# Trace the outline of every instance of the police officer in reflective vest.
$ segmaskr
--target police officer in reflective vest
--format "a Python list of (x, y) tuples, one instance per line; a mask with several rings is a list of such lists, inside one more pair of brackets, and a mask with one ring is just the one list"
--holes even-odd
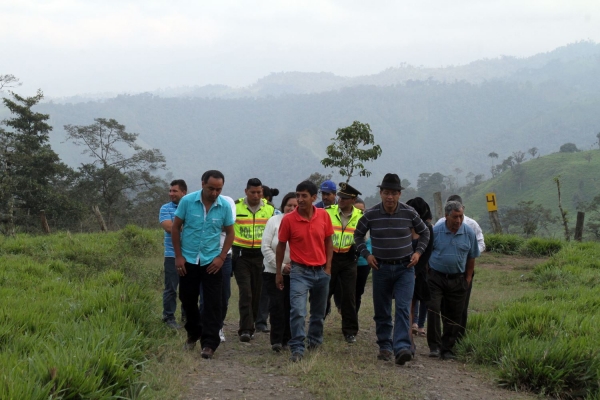
[(354, 231), (359, 220), (362, 216), (362, 211), (354, 207), (357, 196), (362, 194), (347, 183), (339, 183), (338, 203), (325, 208), (330, 216), (334, 230), (333, 241), (333, 255), (329, 293), (330, 299), (339, 281), (337, 288), (342, 290), (341, 299), (342, 332), (347, 342), (353, 344), (356, 340), (356, 335), (358, 331), (358, 319), (356, 311), (355, 297), (357, 273), (357, 256), (354, 241)]
[(258, 313), (262, 287), (263, 257), (261, 250), (262, 237), (267, 221), (274, 214), (275, 208), (263, 200), (262, 182), (257, 178), (248, 179), (245, 191), (246, 197), (236, 200), (236, 218), (234, 226), (235, 236), (233, 244), (233, 254), (234, 274), (239, 290), (239, 311), (240, 317), (238, 334), (241, 342), (248, 342), (252, 339), (255, 329), (254, 323)]

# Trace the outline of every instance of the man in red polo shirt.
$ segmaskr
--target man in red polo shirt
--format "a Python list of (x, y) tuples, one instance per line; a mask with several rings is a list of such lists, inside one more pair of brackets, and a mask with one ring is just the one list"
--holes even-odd
[[(279, 288), (283, 290), (282, 264), (286, 247), (289, 242), (291, 263), (292, 267), (290, 274), (290, 322), (291, 338), (288, 342), (292, 355), (289, 360), (296, 362), (302, 359), (305, 347), (306, 338), (308, 350), (315, 349), (323, 343), (323, 323), (325, 315), (328, 296), (333, 249), (332, 236), (334, 232), (329, 214), (324, 209), (317, 209), (313, 204), (317, 197), (317, 188), (315, 184), (309, 181), (303, 181), (297, 186), (296, 191), (298, 206), (294, 211), (284, 216), (281, 223), (278, 236), (279, 242), (276, 251), (276, 282)], [(310, 317), (308, 335), (305, 335), (305, 321), (307, 296), (310, 292)]]

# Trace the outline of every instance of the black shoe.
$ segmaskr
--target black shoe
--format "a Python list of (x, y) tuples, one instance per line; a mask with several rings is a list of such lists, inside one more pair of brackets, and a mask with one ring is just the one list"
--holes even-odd
[(440, 351), (437, 349), (432, 349), (429, 354), (429, 357), (432, 358), (439, 358), (440, 356)]
[(281, 344), (277, 343), (276, 343), (271, 346), (271, 347), (274, 352), (278, 353), (282, 351), (283, 350), (283, 346)]
[(268, 333), (270, 332), (269, 328), (266, 326), (262, 326), (262, 325), (260, 326), (256, 326), (255, 329), (257, 332)]
[(183, 349), (186, 351), (190, 351), (194, 349), (196, 345), (197, 340), (193, 340), (188, 338), (184, 344)]
[(316, 351), (320, 346), (320, 344), (310, 343), (309, 343), (306, 348), (310, 351)]
[(240, 336), (240, 341), (246, 343), (251, 341), (252, 337), (252, 336), (249, 332), (245, 331), (247, 332), (243, 332)]
[(456, 360), (457, 357), (451, 352), (446, 352), (442, 354), (441, 357), (442, 360)]
[(301, 353), (293, 353), (289, 360), (293, 362), (298, 362), (302, 360), (303, 356)]
[(377, 357), (378, 360), (387, 361), (391, 361), (393, 357), (393, 355), (392, 351), (388, 350), (380, 350), (380, 351)]
[(350, 344), (355, 343), (356, 341), (356, 339), (354, 335), (346, 335), (345, 338), (346, 342)]
[(182, 327), (178, 324), (177, 323), (175, 319), (169, 319), (171, 320), (166, 320), (165, 323), (169, 328), (176, 330), (181, 328)]
[(208, 347), (206, 347), (202, 350), (201, 355), (201, 357), (204, 359), (212, 359), (212, 358), (214, 354), (214, 350)]
[(398, 353), (395, 358), (395, 363), (398, 365), (403, 365), (407, 362), (412, 360), (412, 354), (410, 350), (411, 349), (401, 349)]

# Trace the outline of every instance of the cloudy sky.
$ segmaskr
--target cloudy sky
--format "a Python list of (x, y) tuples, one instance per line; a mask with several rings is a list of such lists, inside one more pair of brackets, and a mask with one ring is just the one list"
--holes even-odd
[(600, 0), (435, 0), (431, 1), (381, 0), (305, 0), (301, 1), (159, 0), (0, 0), (0, 74), (15, 74), (24, 84), (18, 91), (29, 94), (40, 88), (50, 97), (103, 92), (135, 92), (190, 85), (223, 84), (234, 86), (245, 86), (272, 72), (291, 71), (316, 72), (326, 71), (345, 76), (372, 74), (403, 63), (435, 67), (462, 64), (479, 59), (510, 55), (524, 57), (581, 40), (600, 42)]

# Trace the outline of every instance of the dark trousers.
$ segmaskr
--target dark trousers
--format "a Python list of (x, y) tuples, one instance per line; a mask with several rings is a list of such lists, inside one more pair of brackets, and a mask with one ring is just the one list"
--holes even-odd
[[(467, 323), (469, 302), (473, 284), (473, 278), (468, 288), (466, 294), (463, 309), (460, 325), (457, 330), (457, 340), (459, 341), (465, 335)], [(474, 279), (474, 274), (473, 277)]]
[[(457, 338), (458, 330), (461, 321), (464, 303), (467, 290), (467, 284), (463, 274), (455, 277), (448, 277), (438, 273), (431, 269), (429, 271), (428, 282), (431, 294), (431, 299), (428, 303), (428, 322), (427, 339), (430, 350), (439, 350), (442, 356), (446, 353), (453, 353), (453, 348)], [(440, 314), (442, 322), (440, 324)]]
[(268, 328), (267, 324), (269, 316), (270, 308), (270, 298), (265, 288), (265, 283), (263, 277), (263, 287), (261, 293), (258, 312), (257, 317), (255, 320), (255, 328), (257, 329), (261, 328), (266, 330)]
[(358, 314), (360, 308), (361, 302), (361, 298), (364, 293), (366, 284), (371, 270), (371, 268), (368, 264), (364, 266), (357, 266), (356, 290), (356, 301), (355, 299), (356, 307), (356, 313)]
[[(187, 319), (185, 326), (189, 340), (196, 340), (200, 339), (202, 348), (208, 347), (214, 350), (217, 349), (220, 343), (219, 331), (221, 327), (221, 307), (222, 285), (222, 273), (210, 274), (206, 272), (208, 265), (200, 266), (185, 262), (186, 276), (180, 276), (179, 295), (183, 310), (185, 311)], [(198, 305), (199, 299), (200, 286), (201, 284), (204, 295), (204, 305), (202, 314), (200, 314)]]
[(271, 345), (276, 344), (280, 344), (286, 346), (291, 336), (290, 329), (290, 279), (289, 275), (283, 275), (284, 283), (284, 289), (280, 290), (276, 285), (276, 274), (273, 273), (263, 272), (263, 289), (267, 294), (269, 298), (269, 313), (271, 326), (270, 335), (270, 341)]
[(240, 335), (244, 332), (255, 333), (255, 328), (254, 323), (258, 315), (258, 312), (262, 287), (263, 257), (257, 256), (249, 257), (239, 256), (235, 262), (234, 274), (239, 290), (239, 311), (240, 317), (238, 334)]
[[(231, 295), (231, 282), (232, 264), (232, 260), (231, 255), (227, 255), (225, 260), (221, 268), (222, 276), (223, 279), (222, 284), (221, 316), (221, 324), (220, 328), (223, 328), (225, 319), (227, 314), (228, 308), (229, 299)], [(202, 286), (200, 288), (200, 303), (199, 310), (202, 315), (204, 305), (203, 294)]]
[(345, 255), (340, 255), (334, 254), (332, 261), (331, 276), (329, 291), (329, 300), (336, 290), (336, 285), (338, 280), (341, 288), (341, 299), (340, 306), (342, 318), (342, 333), (345, 335), (356, 335), (359, 329), (358, 320), (356, 309), (356, 299), (355, 295), (356, 291), (357, 269), (355, 260)]

